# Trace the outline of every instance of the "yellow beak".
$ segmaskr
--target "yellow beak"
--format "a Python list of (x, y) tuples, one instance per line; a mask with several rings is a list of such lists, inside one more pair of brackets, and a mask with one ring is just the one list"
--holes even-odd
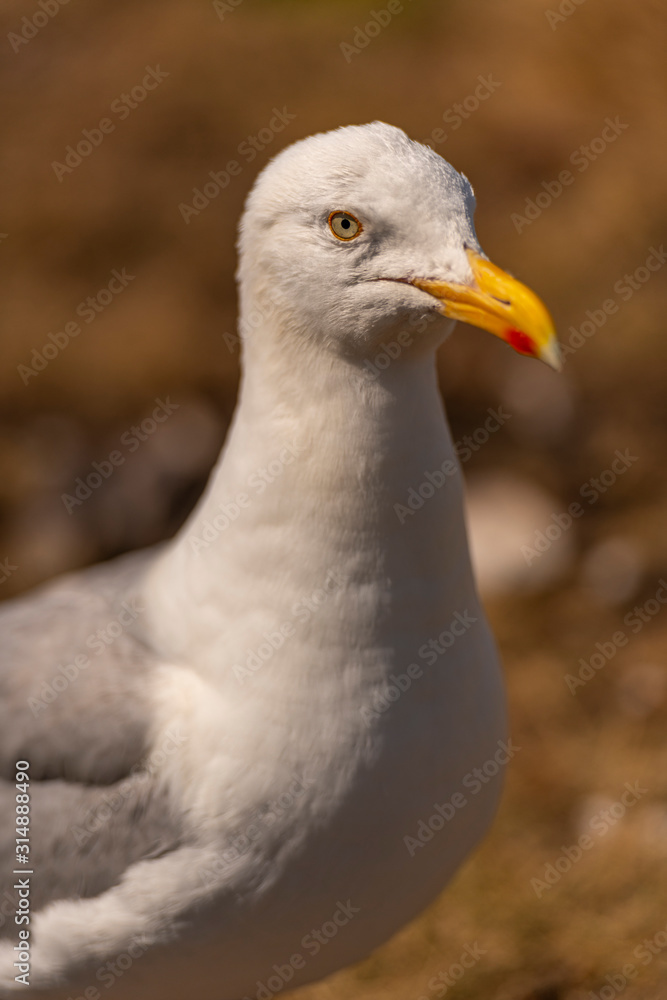
[(463, 321), (491, 332), (508, 343), (519, 353), (539, 358), (558, 372), (562, 366), (553, 321), (542, 301), (526, 286), (467, 247), (466, 251), (475, 280), (474, 286), (423, 279), (413, 279), (412, 284), (436, 297), (441, 304), (440, 311), (450, 318)]

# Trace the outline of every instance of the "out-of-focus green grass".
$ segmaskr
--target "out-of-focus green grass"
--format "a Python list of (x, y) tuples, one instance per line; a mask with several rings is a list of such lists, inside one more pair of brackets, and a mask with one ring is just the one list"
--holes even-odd
[[(613, 285), (640, 267), (665, 234), (665, 29), (660, 3), (587, 0), (552, 28), (547, 20), (548, 0), (413, 2), (348, 62), (341, 49), (370, 18), (366, 3), (244, 2), (219, 18), (209, 2), (92, 0), (67, 5), (15, 54), (7, 41), (0, 71), (7, 103), (2, 134), (7, 193), (2, 224), (2, 336), (0, 344), (0, 551), (15, 567), (0, 593), (7, 597), (54, 573), (166, 537), (193, 503), (220, 446), (234, 403), (238, 371), (235, 331), (234, 239), (243, 200), (259, 168), (285, 144), (315, 131), (381, 117), (425, 141), (440, 127), (448, 133), (434, 148), (470, 177), (478, 198), (478, 234), (488, 255), (532, 285), (552, 308), (563, 342), (608, 298), (618, 301), (618, 311), (568, 359), (561, 381), (479, 331), (461, 327), (440, 354), (441, 378), (455, 438), (475, 430), (488, 407), (504, 403), (513, 419), (466, 464), (466, 475), (505, 469), (543, 486), (563, 509), (579, 496), (580, 485), (607, 468), (616, 448), (629, 448), (639, 460), (577, 523), (569, 568), (544, 591), (494, 597), (488, 607), (506, 664), (514, 740), (523, 748), (510, 767), (503, 806), (489, 839), (430, 910), (366, 962), (300, 994), (314, 998), (406, 998), (438, 995), (428, 980), (456, 962), (466, 944), (477, 942), (486, 954), (446, 995), (463, 998), (567, 1000), (594, 995), (629, 962), (639, 970), (622, 994), (628, 1000), (664, 997), (667, 950), (643, 966), (633, 951), (667, 926), (665, 863), (667, 824), (665, 612), (655, 615), (586, 687), (572, 695), (562, 679), (622, 625), (627, 611), (653, 597), (667, 566), (664, 520), (666, 423), (665, 364), (666, 270), (657, 272), (624, 302)], [(180, 412), (80, 508), (68, 515), (60, 496), (113, 449), (124, 432), (149, 414), (161, 394), (180, 404)], [(24, 384), (16, 369), (74, 316), (77, 304), (107, 284), (111, 270), (124, 267), (136, 278), (44, 371)], [(617, 800), (627, 781), (648, 789), (638, 803), (539, 900), (530, 884), (578, 838), (589, 816)], [(158, 63), (170, 76), (60, 183), (51, 165), (108, 113), (112, 102)], [(275, 106), (296, 116), (205, 210), (186, 226), (178, 208), (271, 119)], [(611, 538), (635, 552), (635, 574), (621, 598), (605, 599), (585, 582), (593, 555)], [(520, 233), (511, 219), (565, 168), (575, 181)], [(581, 172), (569, 159), (617, 116), (628, 127)], [(499, 82), (492, 95), (454, 129), (442, 116), (474, 92), (480, 76)], [(2, 10), (3, 34), (19, 31), (32, 6), (7, 0)]]

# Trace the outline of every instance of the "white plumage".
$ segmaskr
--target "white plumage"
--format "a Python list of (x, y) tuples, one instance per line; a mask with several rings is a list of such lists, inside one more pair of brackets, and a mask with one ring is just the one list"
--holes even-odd
[[(0, 946), (0, 994), (80, 996), (86, 987), (127, 1000), (153, 995), (173, 1000), (194, 992), (200, 1000), (236, 1000), (307, 982), (365, 956), (431, 902), (485, 831), (497, 806), (502, 766), (476, 784), (470, 773), (507, 757), (504, 700), (498, 658), (473, 585), (464, 523), (461, 479), (438, 390), (433, 355), (459, 315), (499, 332), (500, 314), (516, 307), (482, 285), (502, 280), (481, 255), (473, 227), (473, 189), (447, 162), (388, 125), (376, 123), (312, 137), (285, 150), (263, 172), (249, 197), (241, 228), (239, 275), (245, 370), (234, 424), (204, 496), (176, 538), (162, 548), (75, 576), (5, 607), (1, 625), (14, 637), (0, 674), (7, 706), (2, 754), (7, 789), (16, 753), (33, 762), (34, 828), (56, 830), (38, 836), (35, 883), (56, 863), (65, 867), (31, 921), (31, 990), (15, 983), (11, 932)], [(71, 656), (93, 621), (131, 598), (141, 611), (92, 674), (83, 675), (46, 711), (21, 729), (30, 692), (52, 667), (54, 649)], [(523, 300), (534, 325), (515, 346), (554, 362), (553, 339), (533, 301)], [(126, 802), (92, 833), (89, 818), (109, 789), (130, 788)], [(341, 240), (329, 224), (336, 211), (358, 220), (359, 234)], [(484, 323), (464, 311), (481, 307), (493, 317)], [(381, 368), (373, 362), (390, 345), (391, 363)], [(74, 827), (91, 833), (82, 846), (71, 833)], [(119, 861), (102, 876), (100, 870), (115, 850)], [(411, 489), (425, 500), (418, 510), (410, 506)], [(506, 275), (507, 288), (526, 290)]]

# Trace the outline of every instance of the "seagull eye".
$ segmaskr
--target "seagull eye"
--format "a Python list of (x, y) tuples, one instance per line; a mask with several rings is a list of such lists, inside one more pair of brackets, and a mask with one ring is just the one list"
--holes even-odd
[(361, 233), (362, 229), (362, 225), (354, 216), (349, 213), (341, 211), (337, 211), (330, 214), (328, 221), (330, 229), (337, 238), (346, 241), (351, 240)]

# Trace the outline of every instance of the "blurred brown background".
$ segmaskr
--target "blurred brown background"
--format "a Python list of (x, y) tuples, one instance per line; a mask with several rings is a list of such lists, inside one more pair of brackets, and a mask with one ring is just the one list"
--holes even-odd
[[(441, 377), (455, 440), (483, 426), (489, 406), (511, 416), (466, 462), (472, 532), (483, 592), (507, 667), (514, 741), (521, 747), (509, 769), (506, 797), (490, 838), (431, 910), (364, 964), (301, 993), (312, 1000), (437, 997), (553, 1000), (597, 997), (658, 998), (667, 994), (667, 671), (664, 654), (667, 614), (657, 595), (667, 573), (665, 283), (665, 8), (656, 0), (507, 0), (407, 0), (377, 33), (386, 3), (232, 0), (226, 3), (134, 0), (5, 0), (2, 10), (5, 192), (1, 242), (3, 315), (0, 351), (0, 595), (6, 598), (56, 573), (167, 537), (195, 502), (225, 435), (238, 382), (234, 239), (243, 200), (261, 166), (290, 141), (337, 125), (385, 119), (432, 145), (473, 181), (478, 201), (478, 235), (488, 255), (531, 285), (552, 308), (563, 344), (572, 347), (560, 377), (481, 332), (461, 325), (440, 354)], [(233, 158), (243, 169), (204, 209), (185, 222), (180, 208)], [(62, 498), (119, 447), (125, 459), (83, 503), (66, 505)], [(603, 664), (572, 692), (566, 682), (597, 652)], [(484, 954), (455, 984), (461, 952), (476, 942)], [(179, 406), (164, 424), (143, 423), (166, 398)], [(577, 501), (584, 511), (566, 530), (553, 519)], [(585, 832), (594, 845), (568, 866), (567, 852)], [(77, 161), (67, 150), (84, 140), (84, 128), (99, 142)], [(625, 782), (643, 791), (619, 816)], [(267, 132), (277, 109), (288, 119), (282, 131)], [(617, 449), (630, 455), (622, 472), (611, 472)], [(106, 292), (114, 270), (134, 277)], [(558, 194), (558, 176), (566, 169), (573, 178)], [(539, 889), (549, 865), (559, 878)], [(544, 554), (529, 555), (542, 531)]]

